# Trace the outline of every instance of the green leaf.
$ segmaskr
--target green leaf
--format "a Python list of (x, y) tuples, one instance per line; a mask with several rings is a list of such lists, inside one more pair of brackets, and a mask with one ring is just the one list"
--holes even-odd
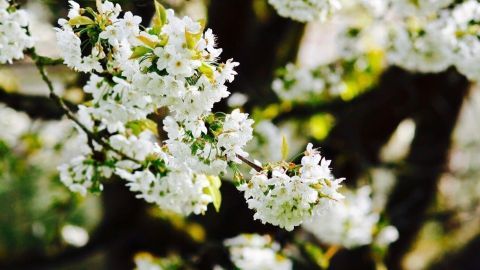
[(164, 24), (165, 25), (167, 22), (167, 16), (165, 8), (156, 0), (154, 0), (155, 11), (155, 15), (153, 19), (153, 24), (152, 29), (156, 35), (159, 35)]
[(76, 16), (78, 17), (71, 18), (69, 21), (69, 25), (73, 26), (88, 25), (95, 24), (95, 22), (91, 19), (85, 16)]
[(285, 136), (283, 134), (282, 137), (282, 143), (281, 150), (282, 160), (286, 160), (288, 157), (289, 152), (289, 148), (287, 140)]
[(187, 31), (185, 31), (185, 35), (187, 46), (190, 49), (194, 49), (196, 45), (201, 38), (202, 34), (202, 32), (194, 33)]
[(153, 48), (157, 47), (158, 43), (159, 42), (154, 41), (149, 38), (145, 36), (140, 35), (140, 36), (135, 37), (142, 42), (144, 44), (151, 48)]
[(168, 43), (169, 37), (168, 35), (160, 35), (159, 38), (160, 36), (160, 40), (159, 45), (163, 47)]
[(321, 269), (327, 269), (329, 265), (329, 261), (326, 257), (324, 251), (319, 247), (318, 246), (311, 243), (305, 243), (304, 248), (306, 252), (312, 261), (316, 263)]
[(208, 64), (204, 63), (203, 62), (199, 68), (199, 71), (207, 77), (210, 81), (214, 81), (214, 68)]
[(200, 28), (199, 32), (202, 33), (203, 33), (206, 25), (206, 20), (204, 19), (200, 19), (196, 21), (200, 24)]
[(221, 181), (219, 177), (217, 176), (206, 176), (209, 181), (209, 185), (206, 190), (207, 194), (211, 195), (213, 200), (213, 204), (217, 212), (219, 212), (221, 204), (221, 199), (222, 201), (220, 189), (221, 185)]
[(141, 120), (137, 120), (129, 122), (126, 125), (127, 128), (131, 130), (133, 134), (137, 136), (141, 133), (146, 130), (150, 130), (153, 134), (158, 135), (157, 124), (153, 121), (149, 119), (145, 119)]
[(134, 48), (131, 57), (130, 55), (130, 59), (135, 59), (143, 56), (147, 53), (151, 51), (151, 49), (144, 46), (138, 46)]

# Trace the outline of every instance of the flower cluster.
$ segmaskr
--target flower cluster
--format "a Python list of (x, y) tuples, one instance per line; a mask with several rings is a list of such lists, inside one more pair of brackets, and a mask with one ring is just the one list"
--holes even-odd
[[(314, 68), (309, 68), (290, 64), (279, 70), (278, 74), (272, 85), (274, 92), (283, 100), (300, 102), (321, 101), (330, 96), (343, 95), (349, 74), (357, 70), (363, 74), (368, 74), (372, 68), (368, 63), (369, 55), (384, 51), (386, 63), (399, 66), (405, 69), (418, 72), (440, 72), (452, 66), (473, 81), (480, 81), (480, 73), (477, 66), (480, 49), (480, 42), (478, 38), (478, 29), (480, 22), (480, 2), (471, 0), (460, 3), (455, 3), (451, 0), (429, 0), (414, 2), (405, 0), (399, 1), (375, 1), (364, 0), (353, 2), (342, 11), (335, 14), (346, 25), (340, 25), (335, 40), (337, 60)], [(351, 20), (347, 19), (359, 11), (367, 19), (357, 20)]]
[[(343, 246), (349, 248), (370, 244), (374, 240), (378, 245), (386, 246), (398, 238), (398, 231), (392, 226), (387, 226), (383, 228), (378, 233), (379, 214), (373, 211), (370, 195), (371, 191), (369, 185), (358, 189), (355, 193), (351, 192), (345, 193), (345, 200), (336, 204), (325, 211), (321, 217), (314, 217), (303, 224), (303, 228), (312, 233), (320, 240), (326, 244)], [(328, 223), (323, 221), (328, 219)]]
[(403, 25), (398, 25), (390, 27), (390, 33), (391, 41), (387, 56), (390, 63), (398, 65), (409, 70), (424, 72), (438, 72), (446, 69), (452, 64), (453, 56), (452, 51), (447, 42), (439, 33), (441, 28), (435, 24), (429, 23), (424, 28), (414, 29), (408, 29)]
[(246, 148), (252, 158), (256, 160), (267, 160), (271, 162), (278, 162), (284, 159), (292, 158), (292, 154), (301, 152), (307, 143), (304, 137), (297, 134), (300, 127), (294, 121), (286, 121), (278, 126), (268, 120), (262, 120), (255, 123), (253, 135), (253, 139), (249, 143)]
[(60, 178), (63, 184), (65, 184), (70, 190), (70, 191), (79, 193), (83, 195), (86, 195), (88, 191), (101, 191), (102, 187), (97, 178), (104, 177), (110, 177), (112, 173), (112, 169), (108, 167), (104, 166), (95, 166), (95, 160), (91, 159), (88, 159), (84, 156), (79, 156), (74, 158), (67, 164), (63, 164), (59, 166)]
[(293, 266), (291, 261), (280, 253), (280, 245), (272, 240), (271, 236), (265, 235), (263, 236), (255, 234), (244, 234), (228, 239), (224, 241), (224, 245), (229, 248), (230, 256), (232, 261), (238, 269), (247, 270), (267, 270), (274, 269), (285, 270), (292, 269)]
[(170, 255), (167, 257), (153, 257), (150, 253), (142, 252), (135, 255), (134, 260), (135, 266), (134, 270), (152, 270), (175, 269), (184, 269), (184, 264), (181, 258), (175, 255)]
[(324, 159), (317, 150), (312, 148), (312, 144), (308, 144), (305, 154), (301, 161), (301, 165), (296, 165), (291, 163), (283, 162), (267, 165), (263, 171), (252, 171), (252, 176), (251, 180), (238, 186), (239, 190), (243, 191), (249, 207), (255, 210), (254, 218), (260, 220), (264, 223), (270, 223), (290, 231), (296, 226), (300, 225), (303, 221), (313, 216), (319, 215), (334, 201), (342, 200), (343, 196), (337, 191), (343, 179), (335, 179), (331, 173), (329, 166), (331, 161)]
[(278, 71), (278, 75), (272, 84), (272, 89), (282, 100), (304, 102), (338, 96), (340, 94), (346, 89), (346, 86), (342, 79), (344, 74), (344, 70), (341, 65), (334, 64), (326, 65), (321, 65), (312, 69), (304, 67), (300, 67), (290, 63), (285, 66), (285, 68)]
[(419, 4), (414, 4), (409, 1), (394, 1), (387, 8), (387, 15), (377, 19), (376, 24), (385, 28), (388, 33), (388, 40), (386, 44), (387, 56), (389, 63), (400, 66), (409, 70), (423, 72), (440, 72), (454, 65), (459, 71), (471, 80), (476, 81), (480, 80), (480, 75), (476, 66), (480, 44), (478, 37), (478, 29), (480, 22), (480, 2), (471, 0), (456, 4), (451, 0), (430, 0), (428, 1), (420, 1)]
[(28, 15), (24, 10), (18, 9), (12, 4), (10, 0), (0, 0), (0, 64), (10, 63), (14, 60), (23, 58), (24, 56), (23, 51), (28, 48), (32, 48), (34, 44), (33, 38), (28, 35)]
[(274, 7), (279, 14), (284, 17), (288, 17), (301, 22), (307, 22), (315, 20), (319, 20), (323, 21), (334, 11), (340, 9), (341, 6), (339, 0), (269, 0), (268, 2)]
[(480, 72), (478, 66), (480, 59), (480, 47), (479, 32), (478, 30), (480, 26), (480, 2), (471, 0), (455, 6), (453, 10), (448, 13), (452, 19), (447, 19), (448, 15), (444, 15), (441, 19), (445, 27), (443, 30), (444, 35), (446, 35), (446, 40), (450, 41), (450, 45), (455, 53), (454, 63), (457, 69), (471, 80), (476, 81), (480, 81)]
[(34, 120), (24, 113), (13, 109), (0, 102), (0, 124), (3, 128), (0, 131), (0, 143), (22, 154), (27, 154), (30, 163), (49, 171), (54, 171), (57, 165), (62, 163), (65, 159), (69, 159), (78, 155), (79, 143), (83, 143), (84, 138), (74, 133), (74, 128), (72, 123), (66, 119), (59, 121), (50, 121)]
[[(210, 29), (204, 30), (204, 21), (192, 21), (189, 17), (177, 18), (172, 10), (166, 10), (155, 1), (155, 15), (152, 26), (143, 30), (139, 27), (140, 19), (128, 12), (122, 14), (120, 6), (107, 1), (97, 3), (97, 12), (90, 8), (83, 9), (77, 3), (70, 1), (71, 8), (67, 19), (60, 19), (57, 35), (65, 63), (76, 70), (89, 73), (91, 77), (83, 89), (92, 99), (78, 107), (79, 132), (84, 134), (84, 144), (90, 148), (66, 165), (60, 166), (61, 180), (72, 190), (83, 194), (88, 190), (101, 190), (101, 179), (109, 177), (112, 173), (125, 180), (128, 186), (137, 196), (164, 209), (185, 215), (205, 213), (210, 202), (218, 209), (220, 198), (220, 176), (230, 167), (236, 171), (236, 164), (246, 160), (248, 153), (243, 149), (252, 138), (253, 120), (236, 108), (229, 114), (212, 112), (213, 105), (229, 95), (226, 84), (234, 79), (237, 63), (230, 60), (220, 64), (217, 60), (222, 50), (216, 47), (214, 35)], [(333, 179), (328, 168), (329, 161), (323, 160), (320, 166), (321, 157), (310, 145), (300, 167), (282, 161), (278, 166), (269, 165), (259, 170), (240, 190), (244, 191), (250, 207), (257, 210), (256, 218), (291, 230), (329, 201), (341, 198), (337, 191), (340, 180)], [(273, 173), (274, 177), (268, 185), (260, 180)]]
[[(67, 19), (60, 19), (57, 37), (65, 64), (76, 70), (90, 73), (90, 79), (83, 90), (93, 98), (84, 106), (79, 106), (78, 119), (85, 128), (99, 137), (104, 143), (91, 140), (91, 151), (76, 159), (71, 164), (60, 167), (62, 180), (73, 190), (83, 191), (96, 183), (100, 177), (109, 177), (100, 168), (107, 167), (112, 169), (115, 174), (127, 181), (127, 185), (138, 197), (157, 204), (162, 208), (184, 214), (205, 212), (209, 203), (214, 201), (212, 193), (212, 176), (224, 172), (230, 162), (241, 163), (236, 155), (249, 156), (243, 149), (252, 136), (252, 120), (248, 119), (248, 115), (236, 110), (229, 114), (215, 114), (211, 112), (214, 104), (229, 95), (225, 84), (232, 81), (236, 72), (232, 69), (239, 64), (229, 60), (223, 64), (216, 61), (222, 50), (216, 48), (215, 37), (210, 29), (203, 31), (203, 21), (192, 21), (189, 17), (177, 18), (172, 10), (165, 10), (157, 3), (152, 27), (140, 31), (141, 19), (129, 12), (121, 13), (121, 7), (108, 1), (99, 4), (96, 11), (89, 8), (83, 9), (75, 1), (70, 1), (71, 8)], [(148, 118), (158, 113), (160, 108), (167, 108), (170, 113), (163, 121), (163, 128), (168, 138), (162, 142), (158, 134), (159, 126)], [(107, 143), (112, 149), (105, 148)]]
[(0, 131), (0, 142), (4, 143), (8, 146), (14, 147), (18, 142), (20, 138), (29, 128), (31, 124), (31, 119), (24, 113), (18, 112), (8, 107), (2, 103), (0, 103), (0, 115), (3, 117), (0, 117), (0, 125), (2, 128)]
[(402, 16), (409, 16), (416, 15), (420, 16), (429, 15), (439, 10), (448, 6), (454, 2), (454, 0), (425, 0), (414, 2), (407, 0), (388, 0), (386, 1), (368, 1), (371, 2), (377, 2), (377, 4), (381, 4), (385, 6), (389, 6), (388, 8), (394, 11), (397, 15)]

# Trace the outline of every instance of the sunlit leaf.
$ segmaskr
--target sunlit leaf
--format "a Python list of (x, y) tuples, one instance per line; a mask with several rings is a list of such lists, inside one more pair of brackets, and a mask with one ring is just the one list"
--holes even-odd
[(213, 204), (217, 212), (220, 210), (221, 202), (222, 198), (221, 197), (220, 186), (221, 188), (221, 181), (219, 177), (217, 176), (206, 176), (209, 181), (209, 185), (207, 188), (207, 193), (212, 196), (213, 202)]
[(281, 150), (282, 160), (286, 160), (288, 158), (289, 148), (287, 140), (285, 136), (283, 134), (282, 139), (282, 143)]
[(95, 24), (95, 22), (91, 19), (85, 16), (76, 16), (78, 17), (71, 18), (69, 21), (69, 25), (73, 26), (88, 25)]
[(130, 55), (130, 59), (135, 59), (143, 56), (147, 53), (151, 51), (151, 49), (143, 46), (136, 46), (133, 51), (131, 57)]

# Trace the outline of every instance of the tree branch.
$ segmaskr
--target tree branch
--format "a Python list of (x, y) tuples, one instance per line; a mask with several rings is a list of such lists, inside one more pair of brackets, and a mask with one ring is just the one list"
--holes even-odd
[[(57, 95), (54, 91), (53, 85), (46, 73), (45, 66), (51, 63), (56, 63), (56, 60), (47, 60), (47, 57), (39, 56), (36, 52), (34, 48), (30, 48), (27, 52), (35, 63), (36, 67), (40, 74), (42, 79), (46, 84), (49, 90), (50, 97), (61, 109), (64, 114), (71, 120), (91, 139), (100, 145), (104, 148), (117, 154), (123, 158), (140, 164), (142, 163), (134, 158), (133, 158), (114, 148), (99, 135), (92, 132), (76, 118), (65, 103), (61, 97)], [(92, 146), (92, 151), (96, 151)]]

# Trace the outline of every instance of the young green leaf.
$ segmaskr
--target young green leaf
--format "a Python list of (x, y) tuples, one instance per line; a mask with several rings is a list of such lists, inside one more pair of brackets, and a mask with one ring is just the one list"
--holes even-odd
[(185, 37), (188, 49), (194, 49), (196, 45), (201, 38), (202, 34), (202, 32), (194, 33), (187, 31), (185, 31)]
[(152, 26), (153, 30), (156, 35), (159, 35), (164, 24), (165, 25), (167, 22), (167, 16), (165, 8), (156, 0), (154, 0), (155, 11), (155, 15), (152, 22)]
[(153, 121), (149, 119), (144, 119), (142, 120), (137, 120), (126, 123), (126, 127), (130, 129), (134, 135), (138, 136), (141, 133), (145, 130), (150, 130), (153, 134), (158, 135), (157, 124)]
[(141, 57), (147, 53), (151, 51), (151, 49), (143, 46), (136, 46), (133, 51), (131, 57), (130, 55), (130, 59), (135, 59)]
[(214, 69), (211, 65), (204, 63), (203, 62), (199, 68), (199, 71), (206, 76), (209, 80), (214, 81)]
[(85, 16), (76, 16), (78, 17), (71, 18), (68, 23), (72, 26), (89, 25), (94, 24), (96, 23), (91, 19)]
[(222, 198), (221, 197), (220, 186), (221, 188), (221, 181), (219, 177), (217, 176), (206, 176), (209, 181), (209, 185), (207, 188), (207, 193), (212, 196), (213, 202), (213, 204), (217, 212), (220, 210), (221, 202)]
[(289, 152), (289, 148), (287, 140), (285, 136), (283, 134), (282, 139), (282, 143), (281, 150), (282, 160), (286, 160), (288, 157)]
[(154, 41), (149, 38), (145, 36), (139, 35), (139, 36), (135, 37), (139, 40), (144, 44), (151, 48), (155, 48), (158, 44), (158, 42)]

